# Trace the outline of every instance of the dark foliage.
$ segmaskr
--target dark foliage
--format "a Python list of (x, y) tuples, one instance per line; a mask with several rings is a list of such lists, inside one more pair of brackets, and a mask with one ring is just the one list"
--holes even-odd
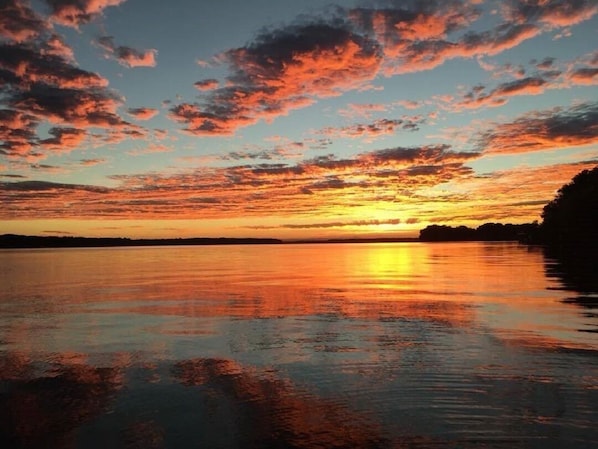
[(422, 241), (519, 241), (527, 239), (527, 236), (535, 232), (538, 225), (534, 223), (528, 224), (516, 224), (486, 223), (475, 229), (464, 226), (454, 227), (443, 225), (431, 225), (421, 230), (419, 239)]
[(583, 252), (594, 251), (598, 249), (598, 166), (591, 170), (585, 170), (576, 175), (571, 182), (560, 188), (555, 198), (544, 207), (542, 215), (543, 220), (540, 230), (540, 238), (542, 242), (552, 247), (562, 249), (566, 251), (579, 251)]

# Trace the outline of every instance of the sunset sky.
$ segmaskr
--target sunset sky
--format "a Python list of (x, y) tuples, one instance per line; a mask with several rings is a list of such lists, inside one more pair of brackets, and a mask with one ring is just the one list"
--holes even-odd
[(380, 235), (414, 236), (429, 223), (476, 226), (485, 222), (522, 223), (540, 219), (542, 208), (575, 173), (598, 165), (598, 0), (390, 0), (386, 1), (272, 0), (0, 0), (0, 234), (148, 237), (270, 237), (289, 238)]

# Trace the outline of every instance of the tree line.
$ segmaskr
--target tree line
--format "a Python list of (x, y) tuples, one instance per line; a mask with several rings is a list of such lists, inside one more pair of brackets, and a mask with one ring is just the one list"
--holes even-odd
[(564, 185), (558, 190), (554, 199), (544, 206), (541, 216), (541, 223), (512, 224), (486, 223), (474, 229), (464, 226), (453, 227), (444, 225), (431, 225), (421, 230), (419, 237), (421, 241), (466, 241), (470, 240), (493, 241), (500, 241), (511, 240), (534, 244), (541, 244), (559, 251), (578, 251), (586, 254), (591, 251), (598, 251), (598, 165), (590, 170), (585, 170), (579, 173), (568, 183)]

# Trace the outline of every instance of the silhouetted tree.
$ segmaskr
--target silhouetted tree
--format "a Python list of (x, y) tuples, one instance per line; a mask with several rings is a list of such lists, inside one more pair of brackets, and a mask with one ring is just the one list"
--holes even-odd
[(484, 241), (519, 241), (526, 240), (537, 228), (537, 223), (515, 224), (489, 223), (485, 223), (474, 229), (463, 226), (453, 227), (445, 225), (431, 225), (421, 230), (419, 238), (422, 241), (469, 241), (473, 240)]
[(582, 251), (598, 249), (598, 166), (591, 170), (585, 170), (576, 175), (570, 182), (559, 189), (555, 198), (544, 207), (542, 214), (543, 221), (541, 227), (542, 240), (548, 245), (566, 250), (578, 250)]

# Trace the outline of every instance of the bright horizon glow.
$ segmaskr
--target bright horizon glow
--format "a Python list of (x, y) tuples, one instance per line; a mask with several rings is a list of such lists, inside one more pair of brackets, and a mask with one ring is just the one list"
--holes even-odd
[(285, 239), (349, 237), (412, 237), (429, 224), (478, 226), (486, 222), (521, 223), (539, 220), (542, 208), (576, 173), (598, 165), (598, 4), (593, 0), (562, 0), (338, 1), (332, 6), (325, 0), (254, 2), (227, 0), (221, 2), (104, 0), (7, 0), (0, 8), (0, 233), (145, 238), (202, 237), (273, 237)]

